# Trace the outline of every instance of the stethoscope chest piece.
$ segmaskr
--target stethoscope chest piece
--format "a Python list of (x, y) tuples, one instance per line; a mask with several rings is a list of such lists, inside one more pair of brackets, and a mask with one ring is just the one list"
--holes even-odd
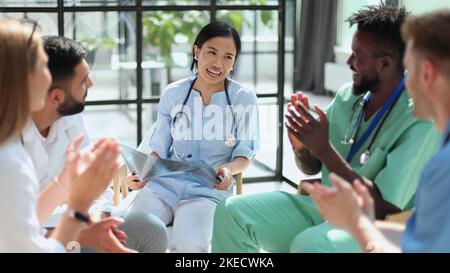
[[(177, 157), (182, 159), (187, 158), (191, 158), (193, 154), (187, 154), (188, 149), (188, 145), (191, 135), (191, 122), (188, 115), (183, 110), (187, 103), (197, 78), (195, 78), (191, 83), (191, 84), (182, 105), (181, 110), (176, 113), (172, 120), (171, 125), (171, 131), (172, 139), (177, 140), (184, 140), (185, 142), (184, 148), (182, 154), (178, 154), (173, 144), (171, 148), (173, 153)], [(237, 139), (233, 133), (227, 133), (226, 137), (224, 142), (227, 147), (233, 147), (237, 144)], [(225, 93), (227, 100), (229, 106), (232, 107), (231, 101), (229, 97), (228, 90), (228, 84), (227, 79), (224, 84), (225, 88)], [(184, 133), (184, 138), (178, 138), (180, 129), (182, 129), (182, 131), (187, 133), (187, 137)], [(231, 127), (231, 132), (234, 124), (236, 127), (235, 117), (233, 112), (233, 123)], [(184, 118), (185, 122), (183, 125), (180, 121)]]
[(365, 165), (368, 161), (370, 158), (370, 151), (366, 150), (368, 151), (365, 151), (365, 152), (361, 154), (360, 159), (360, 163), (363, 165)]
[(225, 145), (228, 147), (234, 147), (236, 144), (236, 137), (232, 134), (227, 134), (225, 141)]

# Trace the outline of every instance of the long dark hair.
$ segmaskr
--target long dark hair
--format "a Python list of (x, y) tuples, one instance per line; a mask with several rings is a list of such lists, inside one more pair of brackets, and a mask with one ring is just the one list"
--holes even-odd
[(192, 59), (191, 70), (197, 67), (197, 61), (195, 58), (194, 46), (201, 48), (204, 43), (210, 39), (216, 37), (232, 37), (236, 48), (236, 54), (235, 59), (236, 61), (241, 49), (241, 42), (240, 37), (237, 31), (231, 26), (226, 23), (222, 22), (213, 22), (203, 27), (197, 36), (194, 42), (192, 50)]

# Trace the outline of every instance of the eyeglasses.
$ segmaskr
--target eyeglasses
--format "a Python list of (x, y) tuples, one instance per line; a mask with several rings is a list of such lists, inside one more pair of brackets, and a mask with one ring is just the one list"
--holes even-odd
[(34, 34), (37, 31), (35, 30), (40, 28), (38, 22), (28, 17), (24, 17), (20, 19), (17, 20), (19, 21), (23, 24), (27, 24), (31, 26), (32, 28), (32, 30), (27, 42), (27, 46), (30, 47), (31, 45)]
[(31, 45), (32, 39), (37, 27), (38, 27), (38, 25), (36, 21), (33, 21), (33, 26), (32, 31), (29, 38), (27, 44), (29, 48)]

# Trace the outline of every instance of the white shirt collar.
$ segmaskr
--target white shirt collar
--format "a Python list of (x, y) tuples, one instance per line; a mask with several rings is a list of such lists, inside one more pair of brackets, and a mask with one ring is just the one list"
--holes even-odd
[(23, 138), (24, 142), (29, 142), (36, 141), (36, 138), (38, 138), (40, 142), (44, 144), (53, 142), (57, 139), (58, 131), (64, 131), (74, 126), (77, 126), (77, 115), (73, 116), (69, 116), (61, 117), (51, 125), (49, 133), (47, 137), (42, 136), (33, 120), (30, 120), (23, 134)]

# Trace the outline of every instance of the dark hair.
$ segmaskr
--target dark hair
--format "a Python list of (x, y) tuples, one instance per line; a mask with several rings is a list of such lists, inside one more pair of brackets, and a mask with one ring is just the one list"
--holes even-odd
[(405, 44), (401, 36), (401, 27), (402, 25), (410, 14), (405, 8), (400, 8), (387, 4), (381, 3), (377, 6), (366, 6), (365, 9), (360, 9), (346, 20), (352, 26), (356, 24), (359, 31), (367, 32), (372, 34), (379, 44), (379, 50), (376, 54), (387, 54), (393, 58), (398, 64), (402, 72), (404, 70), (403, 63), (403, 58), (405, 50)]
[[(237, 31), (231, 26), (226, 23), (217, 21), (210, 23), (202, 28), (196, 38), (193, 44), (200, 48), (201, 48), (204, 43), (210, 39), (216, 37), (232, 37), (236, 48), (236, 53), (235, 60), (236, 60), (241, 49), (241, 42), (240, 37)], [(197, 66), (197, 62), (195, 58), (194, 46), (192, 52), (192, 58), (191, 71)]]
[(450, 78), (450, 36), (448, 32), (450, 29), (450, 10), (440, 10), (420, 16), (409, 18), (404, 25), (402, 29), (402, 34), (405, 41), (412, 40), (413, 42), (413, 49), (436, 65)]
[(70, 80), (73, 76), (75, 72), (75, 67), (82, 62), (86, 55), (86, 51), (80, 44), (73, 40), (64, 37), (52, 36), (47, 36), (43, 38), (44, 40), (44, 48), (49, 58), (48, 67), (51, 73), (54, 83)]

